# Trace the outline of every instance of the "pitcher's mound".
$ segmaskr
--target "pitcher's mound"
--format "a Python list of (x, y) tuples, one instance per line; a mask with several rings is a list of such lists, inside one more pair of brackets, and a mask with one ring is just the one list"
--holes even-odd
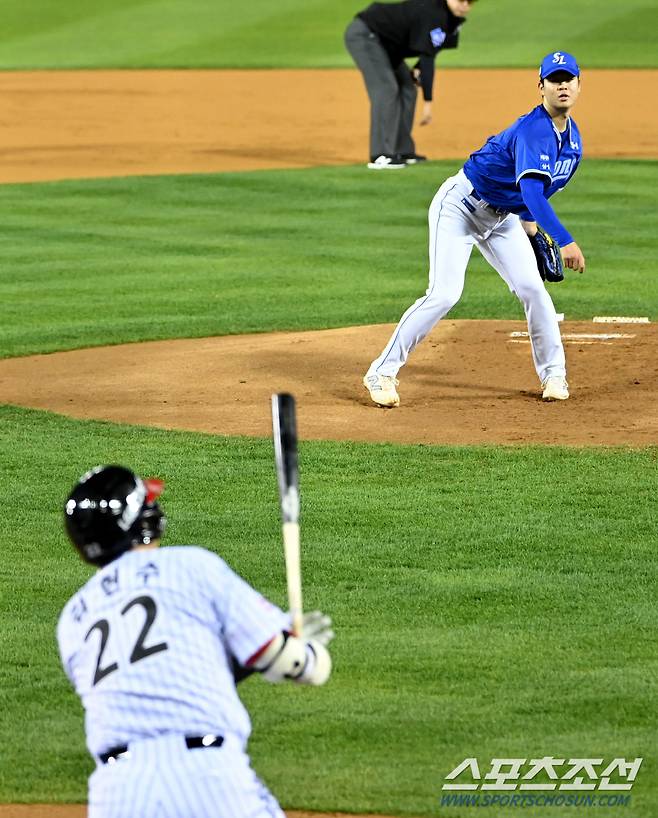
[(81, 350), (0, 361), (0, 392), (4, 402), (59, 412), (70, 416), (229, 435), (270, 436), (270, 394), (288, 390), (297, 397), (301, 438), (431, 444), (536, 443), (579, 445), (649, 445), (657, 442), (658, 331), (654, 325), (624, 325), (571, 322), (562, 325), (572, 397), (566, 402), (542, 403), (524, 323), (511, 321), (443, 321), (416, 350), (400, 374), (401, 407), (390, 410), (377, 408), (360, 382), (369, 364), (386, 343), (394, 325), (379, 325), (319, 331), (247, 335), (153, 342)]

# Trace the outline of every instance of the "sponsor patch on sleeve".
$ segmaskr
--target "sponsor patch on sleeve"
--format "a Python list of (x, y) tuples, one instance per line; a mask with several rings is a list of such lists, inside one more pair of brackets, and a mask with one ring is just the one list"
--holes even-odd
[(443, 44), (447, 36), (446, 32), (442, 28), (438, 27), (430, 31), (430, 36), (432, 44), (435, 48), (440, 48)]

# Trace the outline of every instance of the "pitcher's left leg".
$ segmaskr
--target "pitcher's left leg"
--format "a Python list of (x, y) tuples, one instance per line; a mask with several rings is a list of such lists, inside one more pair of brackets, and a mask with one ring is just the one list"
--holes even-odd
[(482, 254), (507, 283), (510, 289), (522, 302), (528, 323), (534, 366), (543, 385), (549, 377), (565, 378), (566, 374), (565, 356), (555, 309), (551, 298), (539, 274), (533, 250), (518, 217), (512, 214), (505, 219), (491, 234), (488, 238), (478, 244)]

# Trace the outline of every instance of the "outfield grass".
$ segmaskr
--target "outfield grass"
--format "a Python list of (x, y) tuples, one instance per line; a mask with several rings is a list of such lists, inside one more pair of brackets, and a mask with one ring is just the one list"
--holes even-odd
[[(435, 816), (444, 776), (465, 757), (619, 757), (645, 757), (628, 816), (651, 818), (657, 807), (658, 666), (655, 649), (657, 574), (654, 507), (658, 450), (446, 447), (337, 444), (301, 441), (304, 566), (306, 605), (325, 609), (336, 619), (335, 676), (326, 688), (306, 691), (250, 679), (240, 690), (254, 717), (253, 757), (258, 768), (286, 806)], [(271, 442), (160, 431), (70, 420), (52, 414), (6, 407), (0, 409), (0, 499), (3, 509), (1, 618), (4, 657), (0, 670), (1, 734), (0, 801), (83, 800), (91, 762), (84, 748), (80, 707), (58, 664), (53, 632), (59, 608), (89, 574), (66, 541), (61, 526), (61, 502), (80, 473), (93, 463), (119, 461), (168, 481), (163, 501), (170, 521), (167, 543), (201, 543), (216, 550), (277, 603), (284, 605), (284, 580)]]
[[(339, 67), (353, 66), (343, 44), (343, 32), (353, 15), (368, 5), (367, 0), (256, 0), (238, 5), (227, 0), (94, 0), (68, 0), (56, 4), (50, 0), (4, 0), (0, 48), (0, 68), (155, 67)], [(654, 34), (658, 27), (658, 8), (653, 0), (557, 0), (550, 4), (512, 0), (477, 3), (464, 30), (461, 48), (439, 56), (441, 66), (535, 66), (544, 54), (557, 49), (574, 51), (585, 67), (656, 67), (658, 63)]]
[[(396, 321), (405, 307), (425, 289), (427, 280), (427, 207), (438, 185), (460, 166), (454, 162), (436, 162), (398, 174), (371, 174), (358, 167), (63, 182), (0, 187), (3, 229), (0, 239), (0, 355), (7, 356), (141, 340), (278, 330), (309, 329)], [(588, 319), (597, 314), (658, 315), (658, 280), (654, 272), (658, 241), (652, 220), (658, 206), (658, 161), (586, 161), (566, 193), (554, 198), (555, 207), (583, 248), (589, 263), (585, 276), (567, 273), (567, 282), (550, 288), (558, 308), (569, 319)], [(520, 305), (497, 275), (475, 251), (469, 270), (464, 297), (450, 314), (457, 318), (523, 318)]]

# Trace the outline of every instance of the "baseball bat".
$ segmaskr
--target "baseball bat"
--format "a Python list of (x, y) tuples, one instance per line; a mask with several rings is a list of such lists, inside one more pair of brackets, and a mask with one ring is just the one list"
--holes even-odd
[(279, 491), (288, 597), (293, 633), (299, 637), (302, 633), (302, 601), (299, 518), (300, 507), (296, 412), (294, 396), (287, 393), (272, 394), (272, 415), (275, 461)]

